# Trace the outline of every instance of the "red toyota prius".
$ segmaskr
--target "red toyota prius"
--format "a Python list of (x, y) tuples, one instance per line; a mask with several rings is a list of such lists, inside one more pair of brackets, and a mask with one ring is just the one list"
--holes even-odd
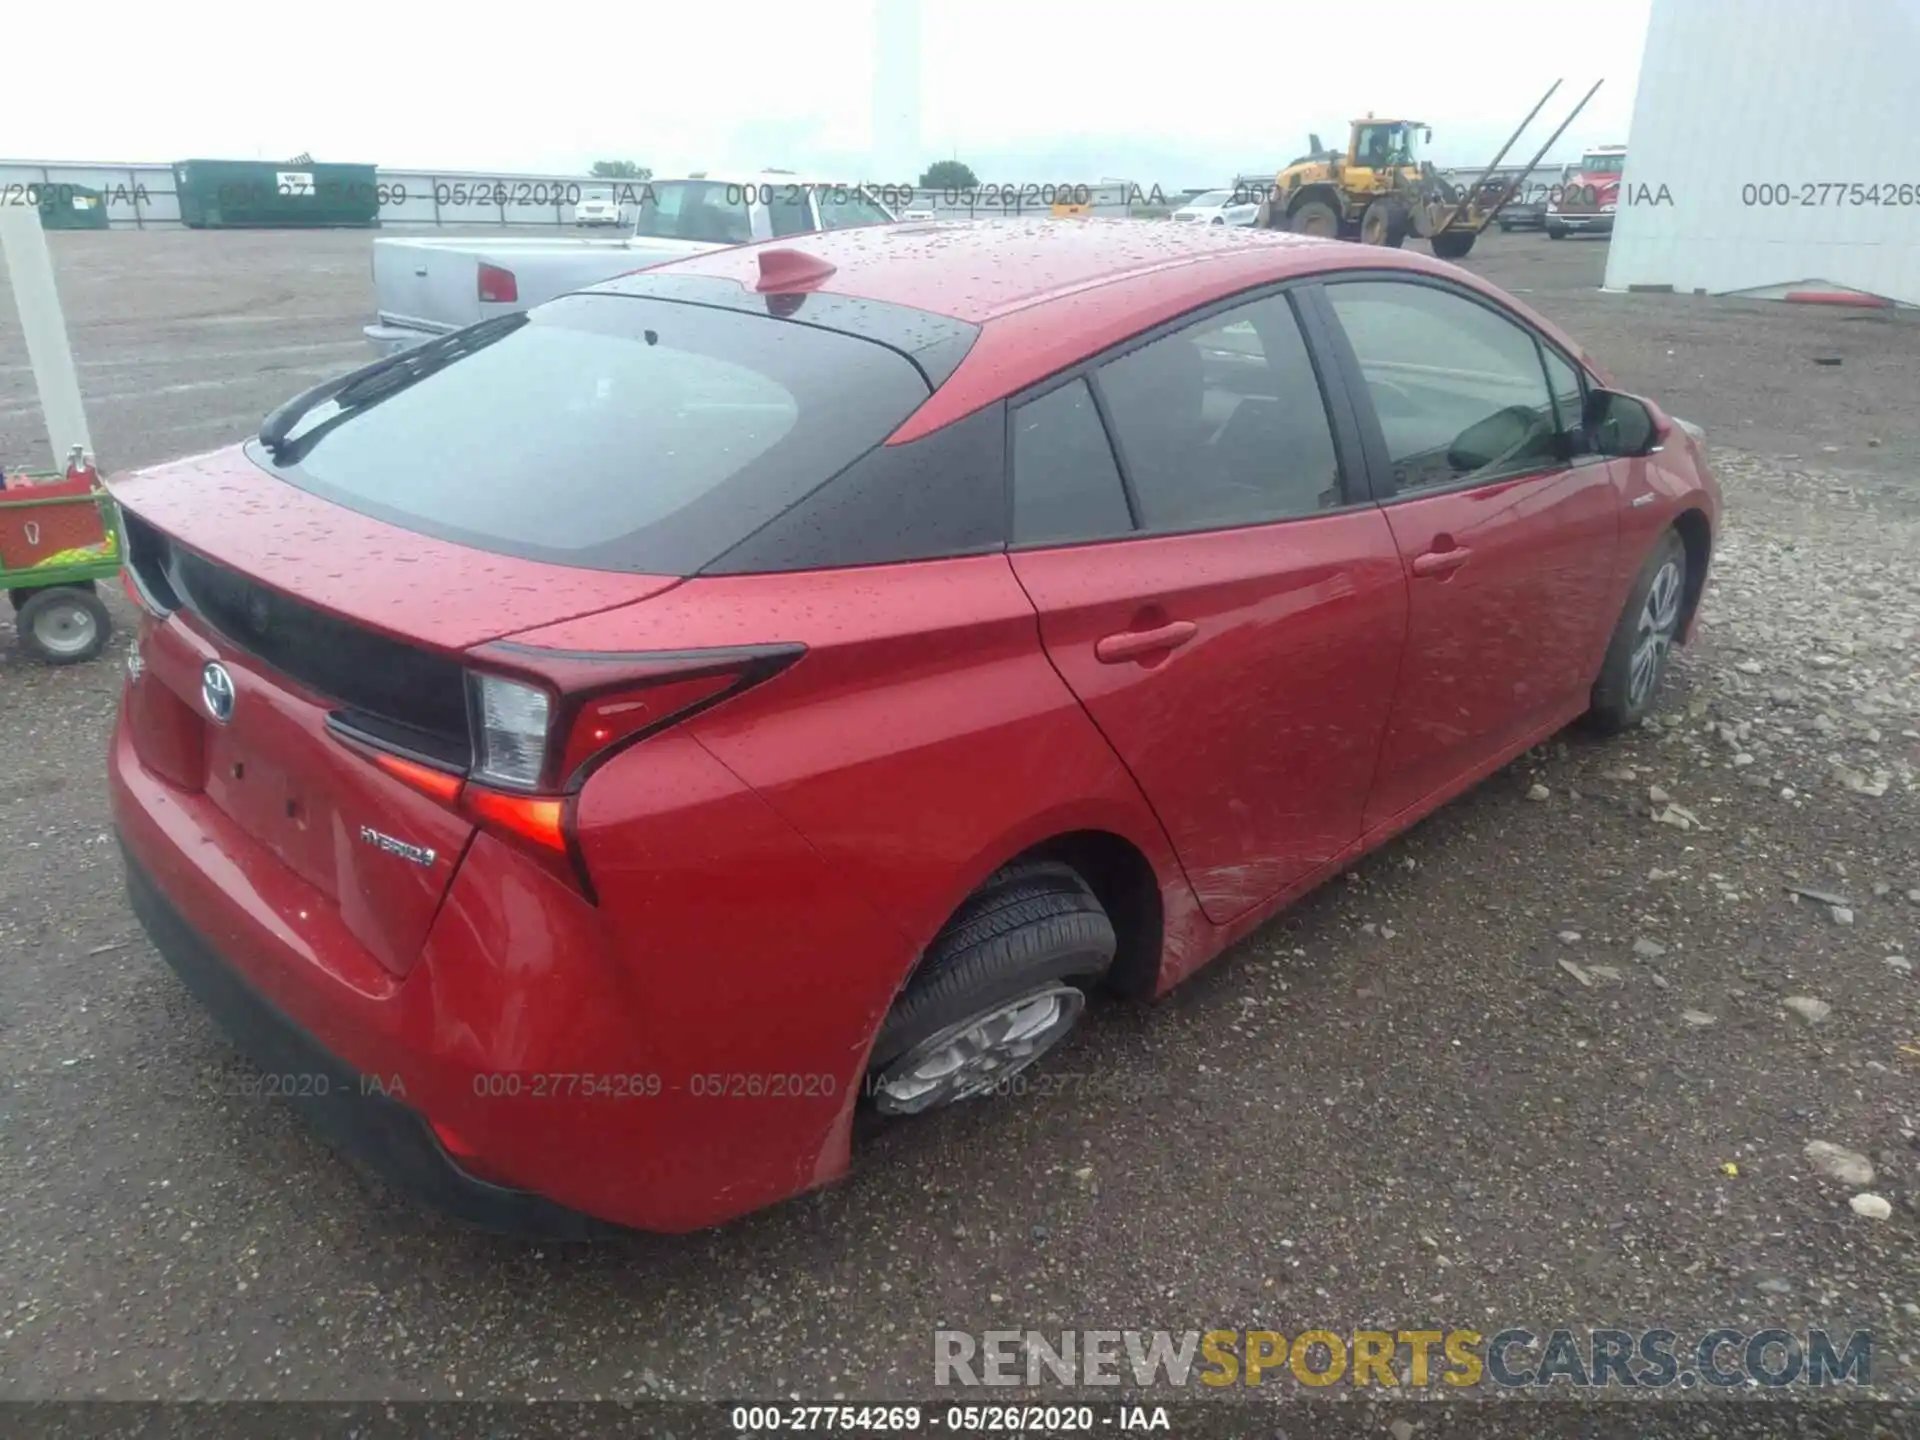
[(1694, 624), (1721, 508), (1695, 429), (1626, 394), (1558, 328), (1468, 272), (1417, 254), (1262, 231), (1078, 220), (887, 225), (715, 253), (635, 274), (458, 332), (295, 397), (244, 444), (117, 479), (141, 621), (111, 755), (112, 796), (133, 905), (160, 952), (263, 1070), (341, 1146), (471, 1222), (546, 1235), (701, 1228), (832, 1181), (847, 1171), (856, 1111), (909, 1115), (989, 1092), (1067, 1035), (1098, 991), (1158, 995), (1309, 888), (1566, 724), (1635, 724)]

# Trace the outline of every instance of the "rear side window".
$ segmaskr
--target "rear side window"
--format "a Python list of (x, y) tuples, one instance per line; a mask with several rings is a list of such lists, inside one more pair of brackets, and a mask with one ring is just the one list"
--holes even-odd
[(1098, 380), (1137, 501), (1142, 529), (1164, 531), (1247, 525), (1309, 515), (1344, 503), (1333, 437), (1318, 380), (1288, 298), (1271, 296), (1208, 317), (1127, 353), (1100, 369)]
[(1132, 524), (1123, 486), (1108, 436), (1085, 380), (1076, 380), (1021, 406), (1013, 416), (1014, 542), (1024, 544), (1064, 543), (1111, 537), (1131, 532)]
[(255, 459), (304, 490), (400, 526), (484, 550), (588, 568), (690, 575), (881, 443), (930, 393), (917, 368), (900, 354), (872, 341), (749, 313), (616, 294), (564, 298), (527, 314), (524, 322), (403, 386), (344, 411), (329, 401), (298, 423), (276, 462), (255, 446)]
[(829, 230), (889, 222), (890, 215), (862, 192), (844, 187), (823, 187), (813, 192), (820, 211), (822, 228)]
[(639, 207), (636, 232), (640, 236), (723, 244), (747, 243), (753, 239), (748, 199), (753, 187), (709, 181), (685, 181), (648, 184)]
[(767, 202), (771, 233), (776, 239), (813, 232), (816, 227), (808, 193), (804, 188), (796, 186), (768, 186), (761, 192)]

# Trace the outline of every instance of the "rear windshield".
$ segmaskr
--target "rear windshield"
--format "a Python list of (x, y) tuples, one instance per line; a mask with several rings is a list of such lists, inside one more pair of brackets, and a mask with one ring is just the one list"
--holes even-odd
[(755, 187), (709, 181), (649, 182), (639, 204), (636, 232), (639, 236), (725, 244), (744, 244), (754, 239), (748, 202), (756, 194)]
[(419, 378), (354, 407), (325, 402), (300, 420), (275, 458), (257, 444), (248, 448), (255, 461), (303, 490), (402, 527), (488, 551), (586, 568), (691, 575), (879, 443), (928, 397), (928, 386), (912, 362), (881, 344), (769, 316), (631, 296), (571, 296), (507, 320), (502, 331)]

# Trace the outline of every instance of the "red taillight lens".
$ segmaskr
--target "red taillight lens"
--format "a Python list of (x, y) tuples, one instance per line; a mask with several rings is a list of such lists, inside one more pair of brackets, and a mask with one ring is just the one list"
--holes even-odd
[(477, 283), (479, 300), (488, 303), (518, 303), (517, 280), (511, 271), (484, 262), (479, 265)]
[(398, 755), (381, 751), (369, 751), (369, 757), (377, 767), (423, 794), (449, 806), (454, 805), (459, 798), (463, 783), (463, 776), (425, 765)]
[(475, 786), (466, 788), (462, 796), (462, 809), (479, 822), (546, 851), (564, 856), (569, 852), (564, 820), (564, 800), (554, 797), (512, 795)]
[(557, 774), (569, 783), (586, 778), (584, 772), (603, 753), (644, 732), (670, 723), (673, 719), (738, 686), (742, 678), (738, 671), (727, 671), (680, 680), (669, 679), (646, 686), (595, 695), (582, 701), (573, 713)]
[(335, 716), (328, 728), (390, 776), (462, 814), (536, 858), (591, 900), (594, 894), (573, 835), (572, 800), (597, 766), (625, 747), (756, 684), (783, 669), (804, 652), (797, 644), (667, 654), (601, 655), (548, 651), (507, 642), (482, 647), (472, 654), (486, 669), (467, 672), (475, 749), (469, 768), (458, 772), (396, 753), (376, 738)]

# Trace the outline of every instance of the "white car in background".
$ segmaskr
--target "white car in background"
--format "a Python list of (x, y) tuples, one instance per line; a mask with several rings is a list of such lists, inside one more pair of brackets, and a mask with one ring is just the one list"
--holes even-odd
[(1246, 226), (1254, 224), (1259, 207), (1256, 200), (1230, 190), (1216, 190), (1197, 195), (1173, 212), (1171, 219), (1177, 222)]
[(620, 205), (610, 192), (589, 192), (580, 199), (574, 208), (574, 222), (576, 227), (595, 226), (620, 226), (623, 218)]

